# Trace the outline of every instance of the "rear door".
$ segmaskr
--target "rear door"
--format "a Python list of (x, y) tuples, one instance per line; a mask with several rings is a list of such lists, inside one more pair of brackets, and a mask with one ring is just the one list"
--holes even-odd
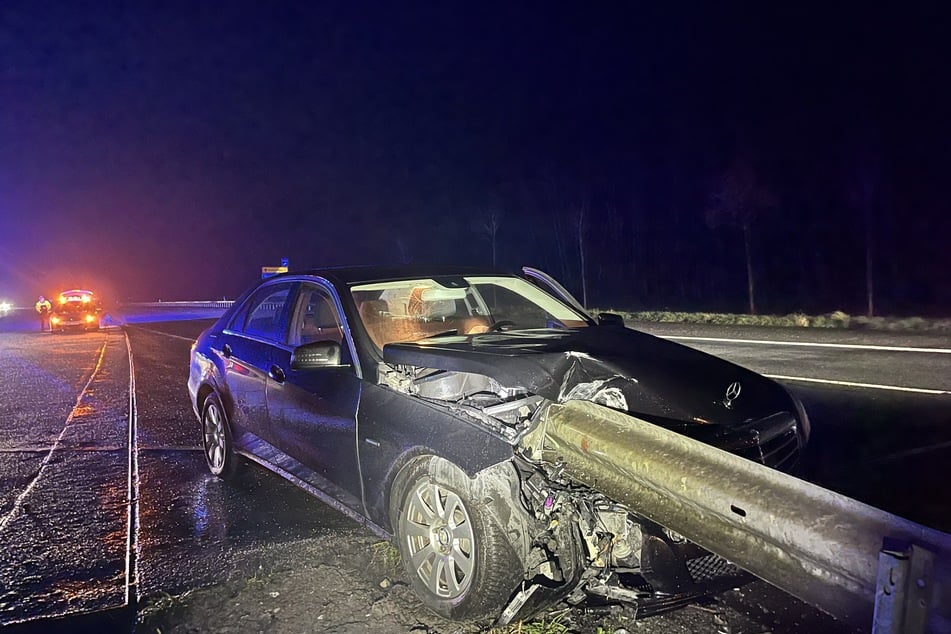
[[(268, 412), (275, 445), (315, 474), (320, 480), (313, 483), (350, 507), (363, 513), (360, 477), (356, 447), (356, 416), (361, 390), (361, 384), (352, 355), (352, 351), (332, 288), (322, 282), (303, 282), (291, 313), (286, 346), (275, 349), (274, 363), (267, 389)], [(319, 341), (331, 341), (341, 346), (340, 365), (296, 370), (291, 367), (292, 350), (297, 346)]]
[(296, 283), (291, 282), (264, 285), (250, 297), (242, 308), (237, 311), (231, 324), (222, 333), (219, 352), (224, 361), (225, 379), (233, 402), (232, 423), (235, 428), (235, 440), (238, 445), (246, 447), (253, 439), (243, 438), (248, 433), (271, 442), (266, 405), (266, 386), (276, 345), (281, 345), (286, 335), (289, 303)]

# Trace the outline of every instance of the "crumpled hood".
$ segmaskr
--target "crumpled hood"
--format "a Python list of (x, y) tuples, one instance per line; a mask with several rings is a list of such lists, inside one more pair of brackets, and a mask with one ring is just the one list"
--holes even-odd
[[(553, 401), (588, 400), (633, 414), (674, 429), (701, 424), (731, 427), (785, 411), (795, 415), (796, 409), (786, 391), (775, 382), (734, 364), (688, 347), (634, 330), (613, 326), (594, 326), (575, 330), (537, 329), (463, 336), (438, 337), (413, 343), (388, 344), (383, 350), (386, 363), (482, 374), (491, 377), (505, 387), (520, 387)], [(739, 383), (739, 394), (726, 395), (729, 387)]]

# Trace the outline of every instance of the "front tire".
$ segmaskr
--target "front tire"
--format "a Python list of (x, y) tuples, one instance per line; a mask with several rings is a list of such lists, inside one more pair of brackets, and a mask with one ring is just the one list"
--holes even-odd
[(225, 412), (217, 395), (212, 393), (205, 400), (202, 411), (201, 423), (202, 425), (203, 451), (208, 467), (212, 474), (226, 480), (233, 479), (237, 471), (237, 465), (238, 457), (234, 450), (232, 434)]
[(415, 461), (405, 469), (393, 490), (390, 512), (402, 561), (411, 585), (424, 604), (439, 615), (452, 619), (496, 618), (508, 602), (522, 577), (520, 566), (512, 564), (519, 560), (498, 524), (493, 508), (501, 500), (477, 499), (472, 481), (458, 467), (442, 459), (431, 457)]

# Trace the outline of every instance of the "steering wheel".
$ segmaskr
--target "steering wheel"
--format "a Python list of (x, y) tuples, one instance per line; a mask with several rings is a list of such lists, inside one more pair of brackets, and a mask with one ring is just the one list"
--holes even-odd
[(509, 320), (502, 320), (495, 322), (489, 326), (487, 332), (502, 332), (503, 327), (510, 326), (515, 326), (516, 322)]

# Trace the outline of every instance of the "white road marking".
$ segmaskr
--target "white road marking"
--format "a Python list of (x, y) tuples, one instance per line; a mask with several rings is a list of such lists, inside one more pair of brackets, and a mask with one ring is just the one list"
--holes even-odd
[(138, 598), (138, 557), (136, 556), (138, 545), (139, 511), (139, 476), (137, 430), (137, 407), (135, 395), (135, 372), (133, 356), (128, 332), (124, 332), (129, 362), (129, 434), (128, 445), (129, 449), (127, 499), (127, 548), (125, 566), (126, 583), (125, 588), (125, 605), (129, 605)]
[[(127, 448), (123, 445), (100, 445), (95, 446), (70, 447), (70, 452), (81, 453), (115, 453)], [(17, 445), (19, 446), (0, 449), (0, 455), (5, 454), (40, 453), (49, 451), (52, 445), (33, 446), (27, 445)]]
[(83, 399), (102, 366), (108, 342), (107, 338), (103, 343), (97, 362), (88, 380), (76, 398), (76, 402), (65, 422), (62, 430), (44, 458), (37, 473), (27, 487), (17, 496), (12, 507), (0, 520), (0, 533), (4, 530), (11, 520), (20, 510), (26, 497), (30, 494), (37, 484), (55, 452), (58, 448), (71, 422), (81, 407)]
[(138, 330), (161, 335), (194, 343), (197, 338), (191, 337), (186, 337), (156, 330), (142, 327), (138, 326), (128, 326)]
[(951, 448), (951, 441), (947, 441), (927, 446), (914, 448), (888, 455), (873, 460), (870, 462), (886, 462), (899, 460), (935, 451), (939, 451), (943, 449)]
[(951, 391), (936, 389), (920, 388), (856, 382), (826, 379), (769, 374), (765, 374), (767, 377), (779, 380), (807, 382), (843, 386), (906, 392), (934, 395), (944, 395), (951, 394)]
[(822, 343), (818, 342), (783, 341), (740, 339), (708, 337), (682, 336), (665, 336), (666, 339), (684, 341), (700, 341), (718, 343), (726, 343), (749, 344), (779, 346), (808, 347), (844, 349), (875, 351), (902, 352), (951, 354), (951, 348), (912, 347), (894, 346), (885, 346), (865, 344)]

